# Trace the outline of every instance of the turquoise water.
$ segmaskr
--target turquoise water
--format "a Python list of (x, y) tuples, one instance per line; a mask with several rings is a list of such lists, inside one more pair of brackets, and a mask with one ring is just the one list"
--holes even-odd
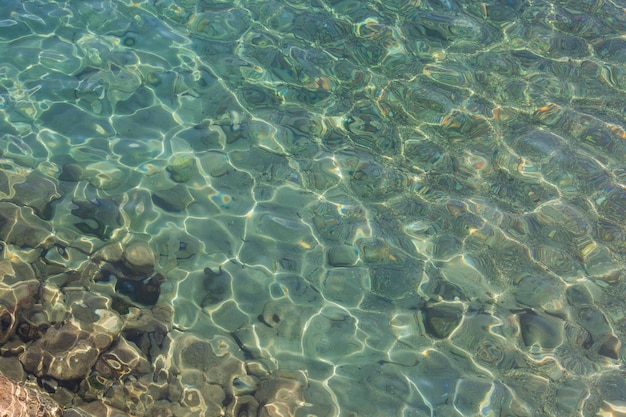
[(29, 1), (3, 0), (0, 12), (0, 238), (2, 245), (0, 299), (0, 373), (38, 386), (68, 410), (65, 415), (374, 417), (471, 416), (626, 416), (625, 340), (626, 334), (626, 7), (618, 1), (456, 1), (452, 0), (312, 1), (107, 0)]

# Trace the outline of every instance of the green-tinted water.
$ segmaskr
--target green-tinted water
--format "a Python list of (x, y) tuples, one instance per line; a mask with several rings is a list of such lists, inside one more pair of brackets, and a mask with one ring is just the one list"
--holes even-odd
[(345, 1), (73, 0), (4, 0), (0, 8), (0, 236), (3, 243), (0, 290), (0, 371), (14, 380), (31, 379), (68, 410), (65, 415), (200, 416), (495, 416), (626, 416), (625, 340), (626, 334), (626, 7), (618, 1), (426, 0)]

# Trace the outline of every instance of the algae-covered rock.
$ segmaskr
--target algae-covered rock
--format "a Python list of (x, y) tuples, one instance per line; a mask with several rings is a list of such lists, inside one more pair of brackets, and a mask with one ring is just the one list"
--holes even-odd
[(170, 174), (173, 181), (180, 183), (183, 183), (188, 181), (194, 176), (198, 174), (195, 158), (188, 156), (176, 156), (171, 158), (170, 162), (166, 169)]

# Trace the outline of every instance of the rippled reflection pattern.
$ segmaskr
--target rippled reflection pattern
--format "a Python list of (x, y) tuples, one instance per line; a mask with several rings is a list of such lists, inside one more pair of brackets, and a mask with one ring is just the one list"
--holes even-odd
[(626, 414), (625, 338), (626, 334), (626, 63), (626, 9), (619, 1), (295, 0), (134, 0), (84, 1), (4, 0), (0, 13), (0, 355), (0, 372), (13, 381), (30, 380), (66, 409), (66, 416), (369, 416), (616, 416)]

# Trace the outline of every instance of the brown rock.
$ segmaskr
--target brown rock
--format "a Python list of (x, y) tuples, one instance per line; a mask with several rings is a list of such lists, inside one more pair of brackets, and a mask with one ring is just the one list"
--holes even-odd
[(46, 332), (43, 337), (30, 344), (26, 350), (19, 358), (25, 369), (39, 377), (47, 376), (60, 380), (72, 380), (84, 378), (97, 360), (101, 352), (107, 349), (113, 342), (121, 326), (118, 316), (102, 310), (95, 310), (94, 315), (102, 317), (99, 321), (92, 324), (80, 324), (76, 322), (69, 322), (60, 327), (50, 327)]
[(14, 382), (0, 375), (0, 417), (61, 417), (63, 414), (62, 408), (51, 399), (36, 390)]
[(95, 366), (96, 370), (105, 377), (118, 379), (127, 374), (131, 373), (139, 375), (145, 375), (151, 371), (151, 367), (150, 363), (144, 354), (137, 348), (135, 344), (127, 341), (121, 336), (111, 348), (100, 356)]
[(130, 271), (134, 275), (138, 275), (141, 279), (154, 273), (155, 269), (155, 255), (147, 242), (139, 240), (129, 243), (123, 254), (123, 260), (124, 264)]
[(123, 252), (123, 248), (120, 242), (116, 242), (105, 246), (98, 250), (93, 256), (93, 260), (98, 262), (103, 261), (112, 263), (119, 262), (122, 258)]
[(73, 407), (65, 411), (63, 415), (65, 417), (92, 417), (96, 416), (109, 417), (129, 417), (128, 414), (101, 401), (92, 402)]
[[(202, 375), (202, 380), (210, 384), (216, 384), (227, 388), (229, 394), (232, 392), (232, 380), (246, 375), (244, 363), (233, 354), (237, 348), (234, 344), (228, 344), (228, 342), (218, 337), (209, 340), (205, 340), (191, 335), (189, 336), (183, 336), (175, 339), (171, 347), (172, 357), (172, 363), (182, 375), (192, 374), (190, 371), (196, 372)], [(223, 351), (216, 352), (216, 347), (222, 347)]]
[(89, 341), (89, 334), (71, 322), (59, 328), (53, 327), (49, 328), (45, 335), (30, 345), (24, 353), (19, 358), (25, 369), (39, 377), (48, 376), (61, 380), (71, 380), (84, 377), (97, 360), (99, 352)]
[(21, 364), (17, 358), (9, 356), (0, 356), (0, 374), (13, 381), (25, 381), (26, 375)]
[(304, 392), (307, 385), (306, 377), (303, 372), (295, 371), (277, 371), (272, 374), (270, 378), (261, 382), (259, 388), (254, 396), (262, 406), (259, 411), (258, 417), (291, 416), (295, 416), (297, 409), (301, 407), (304, 403)]

